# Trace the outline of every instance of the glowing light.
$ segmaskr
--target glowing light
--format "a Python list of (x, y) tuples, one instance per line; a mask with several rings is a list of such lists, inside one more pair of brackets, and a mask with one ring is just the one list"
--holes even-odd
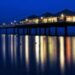
[(16, 20), (14, 20), (14, 23), (16, 23)]
[(41, 61), (41, 65), (42, 71), (44, 68), (44, 67), (46, 59), (46, 37), (44, 36), (40, 36), (40, 55)]
[(64, 69), (65, 66), (64, 63), (65, 63), (64, 52), (64, 37), (59, 37), (60, 45), (60, 67), (63, 74), (64, 72), (65, 67)]
[(66, 39), (66, 48), (67, 52), (66, 50), (67, 60), (70, 65), (71, 59), (71, 39), (72, 38), (68, 37)]
[(22, 47), (23, 49), (22, 44), (22, 36), (20, 36), (20, 59), (22, 63), (22, 55), (23, 57), (22, 52)]
[(11, 22), (11, 26), (13, 23), (14, 22)]
[(75, 37), (72, 37), (72, 52), (73, 62), (75, 65)]
[(27, 34), (25, 37), (25, 55), (27, 67), (28, 69), (29, 63), (29, 36)]
[(75, 22), (75, 16), (73, 16), (73, 22)]
[(14, 35), (14, 53), (15, 65), (17, 62), (17, 35)]
[[(49, 51), (49, 56), (51, 64), (53, 64), (56, 60), (57, 58), (57, 51), (56, 53), (57, 49), (56, 37), (50, 37), (49, 35), (48, 40), (48, 45), (49, 49), (48, 47)], [(51, 66), (52, 66), (53, 65), (51, 65)]]
[(67, 22), (72, 22), (73, 20), (74, 19), (70, 16), (67, 16), (66, 19)]
[(40, 18), (43, 19), (43, 17)]
[(34, 23), (38, 24), (39, 20), (40, 19), (36, 19), (35, 18)]
[(4, 34), (2, 34), (2, 46), (3, 56), (3, 60), (5, 64), (6, 58), (6, 39), (5, 41), (6, 35)]
[(28, 21), (28, 19), (25, 20)]
[(4, 25), (6, 25), (6, 23), (1, 24)]
[(11, 36), (11, 62), (13, 62), (13, 49), (14, 51), (13, 42), (13, 35), (9, 35)]
[(35, 36), (35, 48), (36, 60), (37, 64), (39, 64), (39, 36)]
[(61, 17), (64, 18), (64, 14), (62, 12)]

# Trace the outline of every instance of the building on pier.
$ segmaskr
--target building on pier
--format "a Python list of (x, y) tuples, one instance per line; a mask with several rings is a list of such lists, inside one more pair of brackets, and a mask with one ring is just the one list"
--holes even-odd
[(45, 23), (49, 23), (62, 22), (75, 22), (75, 12), (74, 12), (70, 10), (66, 9), (62, 11), (57, 13), (58, 14), (54, 14), (47, 12), (45, 13), (40, 16), (33, 15), (28, 17), (29, 18), (24, 19), (20, 21), (22, 24), (34, 24)]

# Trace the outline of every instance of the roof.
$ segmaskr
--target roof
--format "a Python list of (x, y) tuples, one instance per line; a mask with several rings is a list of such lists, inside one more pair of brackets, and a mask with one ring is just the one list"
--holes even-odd
[(67, 9), (63, 10), (62, 11), (57, 13), (56, 15), (59, 16), (60, 14), (64, 14), (68, 16), (69, 15), (70, 16), (74, 16), (75, 14), (75, 12)]
[(31, 19), (38, 18), (38, 16), (36, 15), (32, 15), (30, 16), (26, 19)]
[(46, 17), (53, 16), (53, 14), (48, 12), (44, 13), (40, 16)]

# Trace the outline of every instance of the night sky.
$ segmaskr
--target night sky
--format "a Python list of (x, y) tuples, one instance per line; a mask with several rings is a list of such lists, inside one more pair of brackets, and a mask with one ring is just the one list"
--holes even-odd
[(45, 12), (50, 12), (55, 13), (64, 9), (69, 9), (75, 11), (75, 0), (0, 0), (0, 23), (5, 22), (10, 22), (14, 20), (18, 20), (17, 21), (26, 17), (33, 14), (40, 15)]

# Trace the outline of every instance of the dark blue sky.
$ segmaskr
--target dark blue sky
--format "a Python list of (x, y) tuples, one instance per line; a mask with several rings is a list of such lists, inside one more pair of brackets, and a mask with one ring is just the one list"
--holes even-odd
[(13, 19), (18, 20), (19, 20), (32, 14), (36, 14), (39, 15), (47, 11), (52, 11), (50, 12), (55, 13), (64, 9), (70, 9), (75, 11), (75, 0), (0, 0), (0, 22), (9, 22), (15, 20)]

